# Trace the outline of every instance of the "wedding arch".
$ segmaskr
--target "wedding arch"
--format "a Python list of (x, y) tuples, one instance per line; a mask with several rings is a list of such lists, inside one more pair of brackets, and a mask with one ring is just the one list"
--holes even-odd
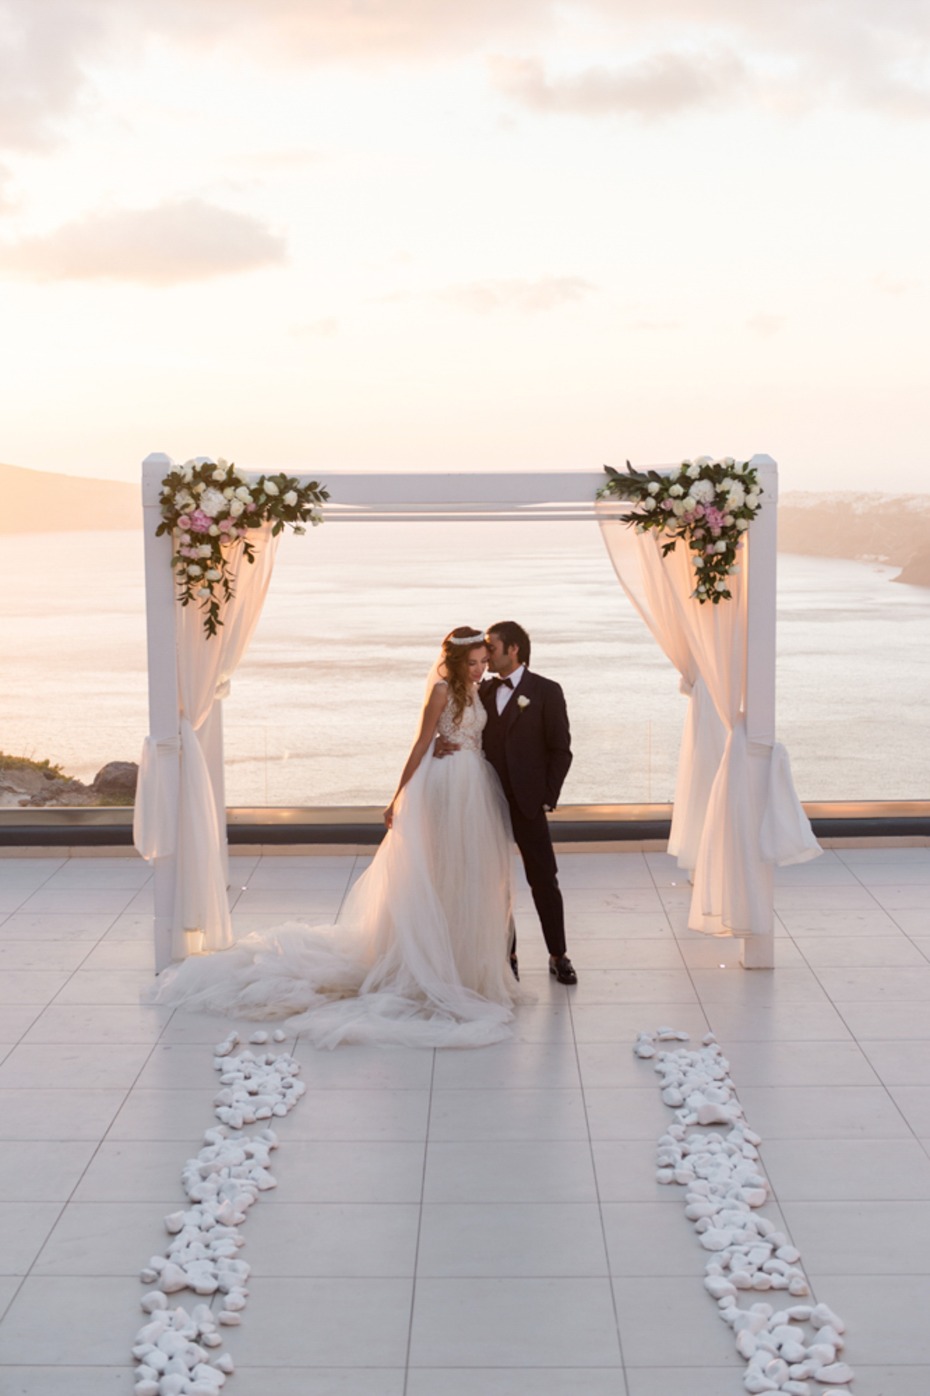
[[(698, 931), (739, 937), (745, 968), (773, 967), (773, 867), (812, 858), (820, 852), (794, 790), (785, 749), (775, 741), (775, 694), (777, 465), (768, 455), (751, 459), (766, 501), (751, 527), (729, 601), (701, 606), (694, 598), (685, 548), (663, 554), (659, 535), (631, 530), (621, 518), (629, 503), (595, 498), (605, 479), (600, 472), (469, 474), (327, 473), (328, 521), (537, 521), (541, 523), (588, 520), (599, 524), (620, 583), (676, 669), (688, 701), (669, 847), (693, 880), (689, 925)], [(276, 540), (269, 525), (256, 533), (254, 565), (243, 566), (242, 547), (231, 549), (227, 567), (234, 592), (222, 611), (223, 624), (213, 638), (205, 638), (200, 608), (178, 604), (171, 534), (160, 533), (162, 480), (175, 464), (161, 453), (148, 456), (142, 466), (145, 554), (150, 732), (144, 743), (134, 821), (135, 848), (153, 864), (156, 972), (190, 953), (222, 949), (231, 943), (221, 700), (255, 630), (272, 574)], [(246, 483), (260, 477), (239, 471)]]

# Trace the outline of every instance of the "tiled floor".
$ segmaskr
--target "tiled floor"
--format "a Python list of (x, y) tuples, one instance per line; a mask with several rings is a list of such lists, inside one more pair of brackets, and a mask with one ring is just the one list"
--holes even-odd
[[(817, 862), (778, 873), (777, 970), (742, 971), (732, 941), (710, 941), (685, 930), (687, 889), (669, 857), (648, 852), (571, 854), (561, 858), (578, 988), (555, 985), (525, 892), (519, 920), (523, 980), (539, 1001), (520, 1011), (515, 1042), (481, 1050), (439, 1053), (359, 1047), (323, 1053), (297, 1042), (309, 1093), (280, 1127), (276, 1191), (264, 1195), (243, 1229), (253, 1273), (245, 1322), (227, 1340), (238, 1365), (229, 1396), (689, 1396), (740, 1396), (742, 1364), (701, 1283), (704, 1255), (684, 1218), (678, 1190), (654, 1183), (654, 1142), (669, 1120), (649, 1065), (631, 1056), (634, 1033), (663, 1024), (719, 1035), (750, 1123), (759, 1131), (774, 1196), (768, 1207), (798, 1244), (816, 1293), (847, 1319), (856, 1396), (928, 1396), (930, 1371), (930, 847), (830, 850)], [(0, 862), (0, 1315), (0, 1386), (5, 1396), (114, 1396), (132, 1391), (129, 1341), (140, 1324), (138, 1269), (166, 1244), (161, 1218), (180, 1204), (179, 1170), (212, 1122), (212, 1044), (226, 1034), (225, 1021), (140, 1005), (139, 992), (151, 979), (149, 868), (132, 858), (3, 858)], [(235, 925), (245, 931), (293, 914), (330, 921), (363, 860), (347, 856), (235, 858)]]

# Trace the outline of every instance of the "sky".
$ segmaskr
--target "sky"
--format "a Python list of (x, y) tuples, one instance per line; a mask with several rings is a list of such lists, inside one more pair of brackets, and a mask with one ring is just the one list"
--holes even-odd
[(695, 454), (776, 457), (784, 489), (927, 491), (930, 196), (930, 0), (325, 0), (0, 0), (0, 461), (38, 469), (134, 481), (145, 454), (221, 455), (253, 470), (564, 470), (668, 462)]

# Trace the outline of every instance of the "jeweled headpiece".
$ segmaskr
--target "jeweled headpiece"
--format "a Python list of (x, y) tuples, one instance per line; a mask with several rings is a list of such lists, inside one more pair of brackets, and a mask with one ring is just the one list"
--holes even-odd
[(456, 645), (474, 645), (485, 642), (485, 637), (483, 632), (478, 631), (468, 636), (458, 636), (450, 635), (447, 642)]

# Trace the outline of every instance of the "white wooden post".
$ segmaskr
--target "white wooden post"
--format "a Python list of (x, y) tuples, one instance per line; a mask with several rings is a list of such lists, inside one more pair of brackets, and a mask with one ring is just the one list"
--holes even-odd
[(763, 860), (758, 849), (770, 775), (771, 751), (775, 738), (778, 471), (775, 461), (768, 455), (755, 455), (749, 464), (757, 470), (763, 493), (762, 507), (752, 525), (749, 548), (745, 699), (749, 779), (756, 854), (750, 873), (750, 884), (754, 889), (753, 921), (759, 927), (753, 935), (742, 937), (741, 962), (745, 968), (774, 968), (774, 870), (772, 864)]
[[(152, 453), (144, 459), (142, 485), (146, 590), (149, 721), (150, 736), (161, 745), (157, 754), (161, 787), (166, 801), (173, 810), (174, 827), (177, 831), (180, 770), (176, 616), (174, 573), (171, 566), (172, 542), (170, 535), (155, 536), (160, 519), (160, 481), (173, 463), (166, 454)], [(171, 962), (172, 929), (175, 909), (176, 853), (172, 851), (153, 860), (155, 969), (158, 974)]]

